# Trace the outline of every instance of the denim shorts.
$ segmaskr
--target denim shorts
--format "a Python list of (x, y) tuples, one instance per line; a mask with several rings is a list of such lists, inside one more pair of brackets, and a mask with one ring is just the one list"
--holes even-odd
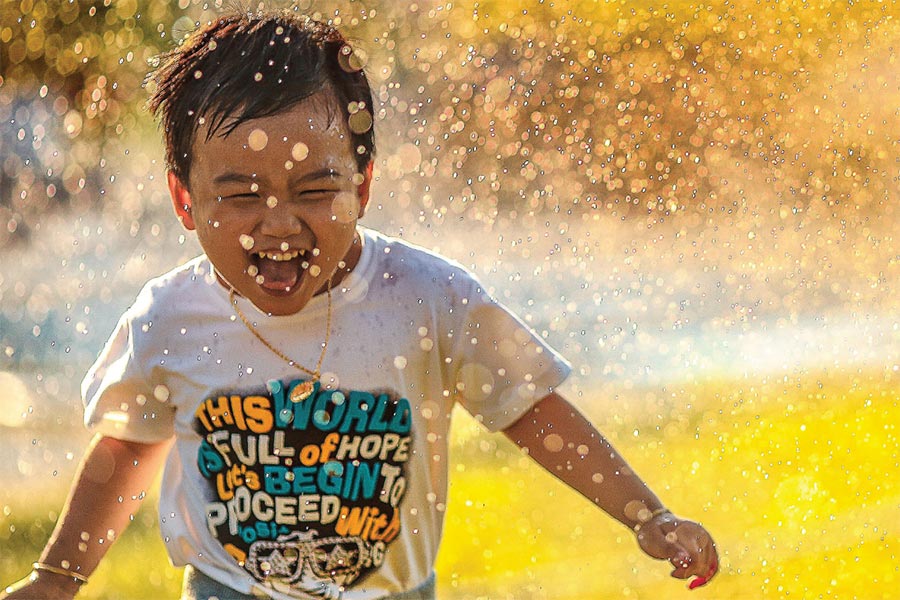
[[(234, 590), (222, 584), (189, 565), (185, 568), (181, 600), (263, 600), (270, 597), (266, 595), (262, 596), (246, 594)], [(436, 600), (436, 593), (435, 574), (433, 573), (424, 583), (412, 590), (383, 597), (378, 600)]]

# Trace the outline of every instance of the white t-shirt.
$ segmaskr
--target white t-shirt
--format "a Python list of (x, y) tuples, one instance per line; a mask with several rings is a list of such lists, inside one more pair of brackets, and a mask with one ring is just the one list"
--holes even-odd
[[(477, 280), (463, 268), (423, 249), (362, 228), (364, 243), (359, 264), (333, 292), (332, 329), (319, 383), (313, 396), (296, 403), (289, 400), (292, 387), (310, 378), (262, 345), (235, 315), (225, 288), (217, 282), (204, 255), (148, 283), (125, 314), (83, 383), (86, 425), (97, 433), (138, 442), (177, 440), (166, 464), (159, 507), (162, 533), (174, 565), (190, 565), (244, 594), (262, 586), (275, 597), (369, 599), (414, 588), (431, 574), (440, 539), (447, 494), (450, 411), (457, 400), (490, 430), (503, 430), (563, 381), (570, 366), (503, 306), (488, 297)], [(241, 297), (238, 304), (262, 336), (282, 353), (310, 369), (316, 365), (325, 335), (327, 299), (322, 293), (294, 316), (266, 317)]]

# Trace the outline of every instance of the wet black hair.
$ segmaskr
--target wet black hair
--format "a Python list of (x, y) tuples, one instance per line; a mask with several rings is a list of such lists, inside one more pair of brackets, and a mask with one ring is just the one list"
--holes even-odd
[[(331, 98), (326, 107), (330, 118), (340, 115), (350, 136), (359, 173), (364, 172), (375, 151), (374, 130), (372, 124), (372, 92), (358, 54), (335, 27), (290, 11), (252, 13), (232, 11), (191, 33), (179, 46), (157, 58), (158, 66), (147, 78), (152, 90), (148, 105), (153, 114), (160, 119), (164, 133), (167, 166), (187, 187), (192, 163), (192, 144), (205, 119), (207, 139), (214, 135), (227, 135), (245, 121), (277, 114), (320, 92), (328, 92)], [(362, 111), (366, 112), (353, 128), (351, 118)]]

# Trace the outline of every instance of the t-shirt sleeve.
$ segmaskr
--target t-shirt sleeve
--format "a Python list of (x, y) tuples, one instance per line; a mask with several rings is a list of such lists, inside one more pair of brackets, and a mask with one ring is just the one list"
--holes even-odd
[(123, 440), (150, 443), (166, 440), (174, 435), (174, 407), (168, 403), (168, 391), (162, 383), (153, 384), (144, 374), (141, 352), (137, 346), (132, 320), (127, 312), (120, 320), (95, 363), (88, 371), (82, 383), (82, 397), (85, 408), (84, 421), (87, 428), (95, 433)]
[(491, 431), (503, 430), (515, 422), (537, 402), (553, 391), (570, 374), (571, 366), (550, 346), (506, 307), (488, 295), (476, 278), (465, 272), (458, 280), (461, 295), (456, 298), (454, 310), (459, 313), (453, 335), (450, 376), (457, 400)]

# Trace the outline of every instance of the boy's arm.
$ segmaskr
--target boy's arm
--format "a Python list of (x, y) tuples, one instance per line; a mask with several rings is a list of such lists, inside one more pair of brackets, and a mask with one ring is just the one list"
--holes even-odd
[[(53, 569), (74, 572), (87, 578), (95, 569), (116, 537), (127, 527), (153, 481), (170, 448), (170, 441), (149, 444), (125, 441), (98, 435), (93, 439), (80, 464), (74, 483), (54, 531), (38, 562)], [(81, 585), (76, 579), (51, 571), (40, 569), (33, 572), (28, 578), (7, 588), (8, 596), (0, 594), (2, 599), (35, 598), (73, 598)]]
[(671, 576), (682, 579), (698, 576), (691, 584), (692, 588), (703, 584), (714, 575), (719, 565), (713, 539), (699, 524), (675, 517), (632, 470), (605, 438), (567, 400), (555, 393), (551, 393), (535, 405), (517, 421), (503, 431), (506, 436), (525, 451), (545, 469), (623, 524), (636, 530), (639, 544), (643, 551), (655, 558), (669, 560), (675, 568)]

